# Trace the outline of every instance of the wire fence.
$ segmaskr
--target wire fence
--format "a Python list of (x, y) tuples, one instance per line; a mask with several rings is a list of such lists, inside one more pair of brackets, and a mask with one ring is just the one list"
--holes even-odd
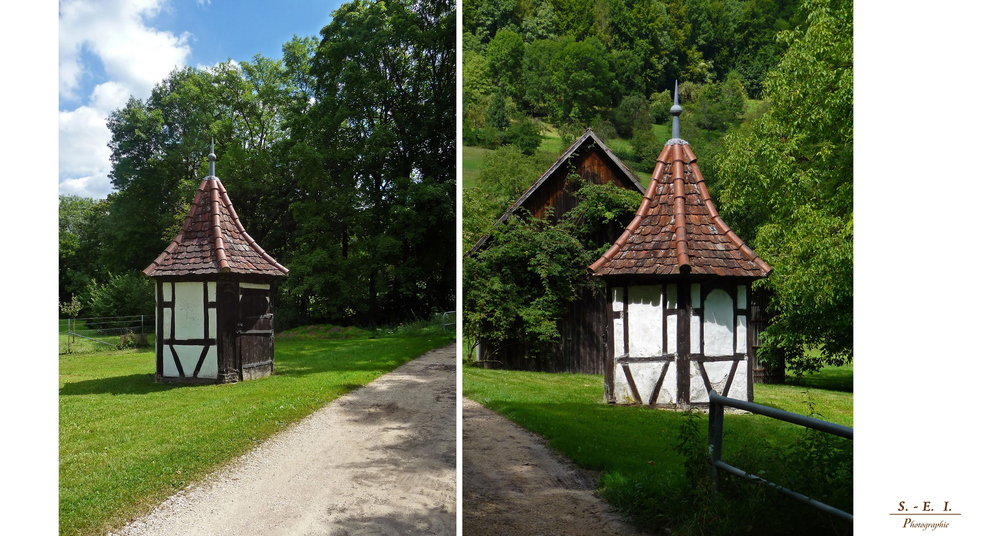
[(133, 315), (131, 316), (68, 318), (59, 320), (60, 349), (61, 353), (77, 353), (123, 349), (149, 346), (148, 338), (155, 330), (152, 315)]

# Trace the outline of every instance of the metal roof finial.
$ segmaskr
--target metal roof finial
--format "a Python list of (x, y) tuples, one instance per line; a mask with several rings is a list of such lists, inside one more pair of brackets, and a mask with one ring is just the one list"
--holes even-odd
[(669, 109), (673, 117), (672, 120), (672, 139), (680, 139), (680, 124), (679, 117), (682, 111), (680, 104), (679, 106), (678, 85), (678, 81), (675, 79), (674, 100), (674, 105)]
[(209, 164), (209, 178), (215, 178), (215, 162), (217, 158), (214, 152), (214, 136), (211, 143), (211, 150), (208, 156)]

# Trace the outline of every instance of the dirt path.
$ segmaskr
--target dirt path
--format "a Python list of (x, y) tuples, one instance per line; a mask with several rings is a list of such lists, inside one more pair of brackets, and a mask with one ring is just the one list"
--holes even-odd
[(593, 477), (559, 458), (546, 447), (543, 439), (517, 426), (473, 401), (463, 398), (463, 533), (471, 535), (633, 535), (639, 533), (625, 523), (595, 494)]
[(132, 536), (159, 535), (323, 535), (360, 534), (383, 535), (456, 533), (456, 403), (455, 344), (426, 354), (331, 403), (292, 428), (281, 433), (196, 487), (188, 488), (168, 500), (147, 517), (137, 521), (116, 534)]

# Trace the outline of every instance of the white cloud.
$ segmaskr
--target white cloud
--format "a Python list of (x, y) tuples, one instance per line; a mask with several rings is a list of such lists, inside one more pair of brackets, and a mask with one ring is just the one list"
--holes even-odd
[[(82, 195), (93, 197), (105, 197), (111, 190), (107, 176), (110, 171), (110, 150), (107, 145), (110, 140), (110, 132), (106, 126), (106, 112), (90, 106), (82, 106), (72, 111), (60, 111), (59, 116), (59, 163), (60, 193)], [(72, 191), (64, 191), (64, 186), (72, 186)], [(86, 193), (79, 190), (86, 187)]]
[(77, 178), (70, 178), (59, 181), (59, 191), (60, 195), (74, 195), (99, 199), (106, 197), (111, 191), (111, 186), (106, 174), (101, 175), (95, 175)]
[[(163, 10), (170, 8), (168, 0), (63, 0), (59, 5), (60, 97), (66, 102), (75, 102), (80, 104), (75, 110), (60, 110), (59, 126), (60, 146), (60, 193), (73, 193), (102, 197), (111, 191), (106, 174), (110, 171), (110, 151), (107, 146), (110, 136), (105, 124), (110, 112), (126, 103), (130, 95), (139, 98), (147, 98), (153, 87), (177, 67), (184, 66), (190, 54), (189, 33), (184, 33), (179, 36), (148, 26), (148, 22)], [(101, 62), (105, 76), (89, 93), (84, 84), (93, 73), (88, 73), (84, 55), (85, 51)]]

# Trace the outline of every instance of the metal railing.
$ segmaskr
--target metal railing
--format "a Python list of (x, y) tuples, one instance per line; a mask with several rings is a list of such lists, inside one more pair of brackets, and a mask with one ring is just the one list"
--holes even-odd
[[(447, 326), (454, 326), (457, 322), (457, 318), (456, 311), (447, 311), (442, 313), (442, 331), (446, 331)], [(452, 315), (454, 321), (448, 324), (446, 320), (448, 315)]]
[(853, 515), (836, 508), (737, 468), (722, 461), (722, 451), (724, 407), (728, 406), (835, 435), (853, 441), (853, 428), (766, 406), (719, 395), (713, 389), (709, 395), (709, 448), (712, 466), (712, 491), (717, 491), (719, 469), (754, 482), (767, 485), (778, 491), (805, 503), (819, 510), (848, 521), (853, 521)]

